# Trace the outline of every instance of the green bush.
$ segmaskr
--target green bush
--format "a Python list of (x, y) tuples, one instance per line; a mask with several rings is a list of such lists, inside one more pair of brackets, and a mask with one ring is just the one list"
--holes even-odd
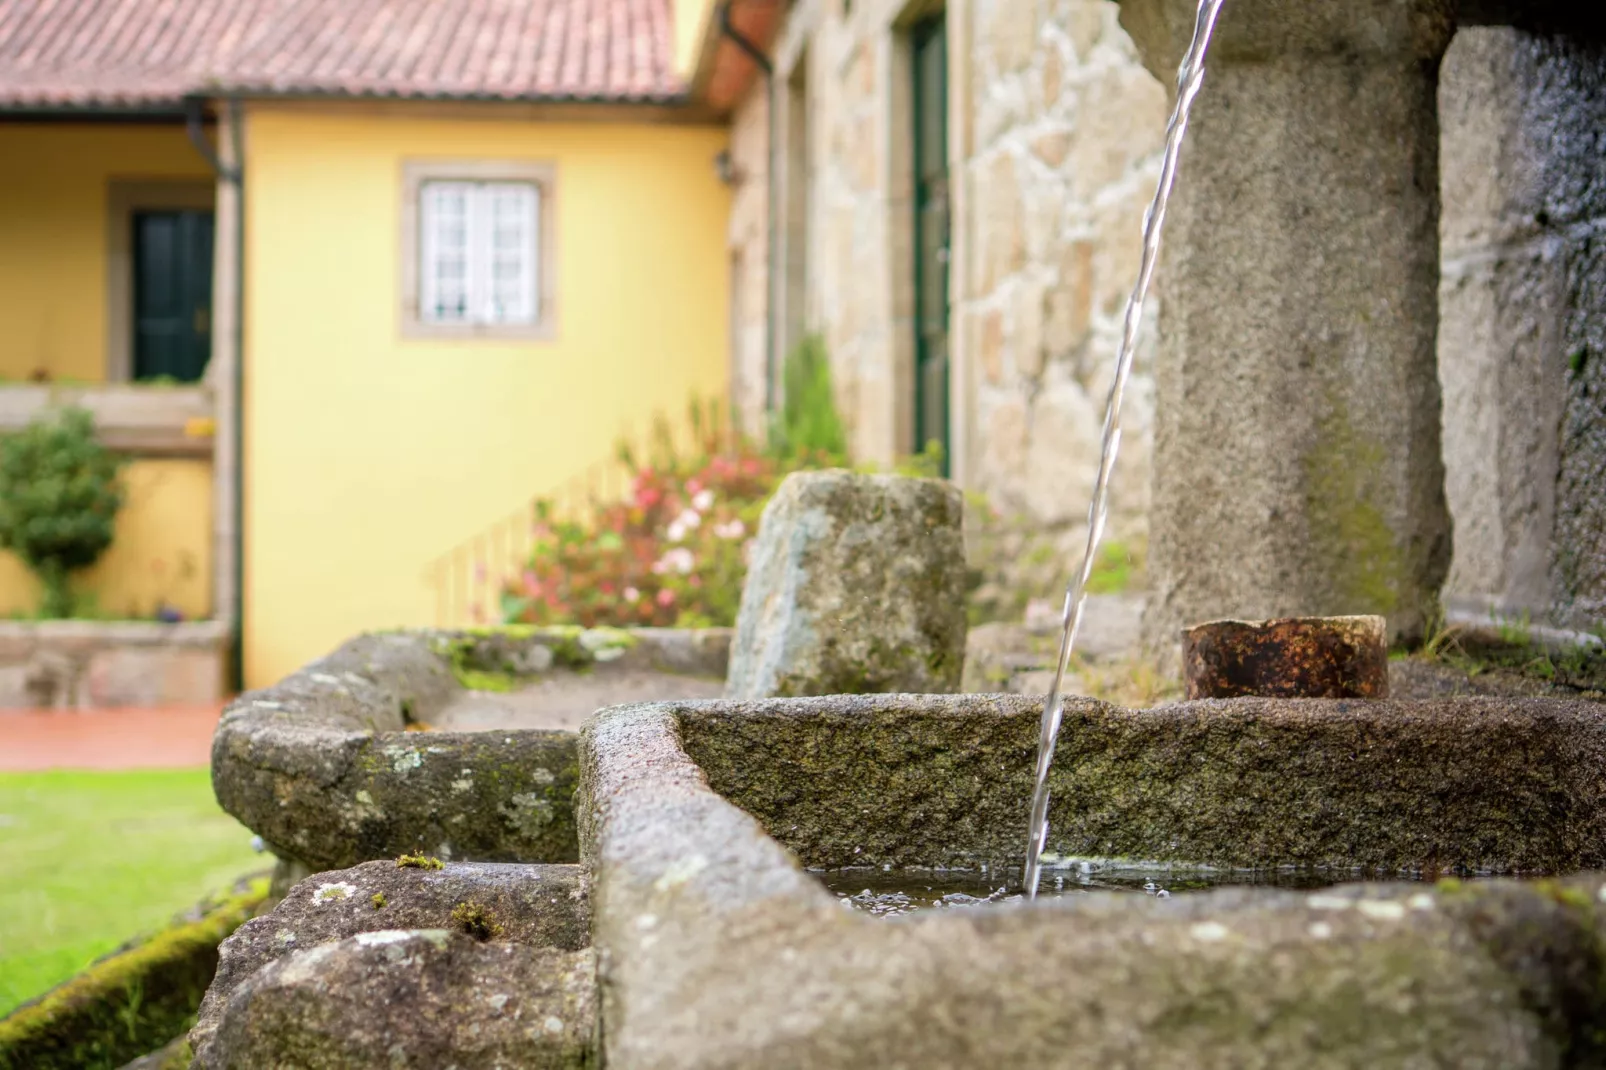
[(0, 438), (0, 547), (14, 552), (39, 579), (44, 587), (43, 617), (71, 617), (75, 603), (68, 583), (72, 574), (95, 563), (113, 541), (116, 517), (126, 497), (121, 478), (122, 461), (96, 439), (93, 415), (84, 409), (71, 407), (39, 417), (23, 430)]
[(823, 340), (816, 334), (802, 340), (786, 357), (782, 371), (784, 394), (781, 409), (772, 417), (769, 436), (769, 450), (778, 458), (826, 458), (831, 465), (845, 464), (848, 455), (847, 434), (835, 401), (828, 355)]

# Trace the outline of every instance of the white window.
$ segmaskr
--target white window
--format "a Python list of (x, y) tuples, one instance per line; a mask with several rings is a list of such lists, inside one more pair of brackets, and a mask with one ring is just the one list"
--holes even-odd
[(540, 315), (538, 286), (540, 238), (539, 187), (533, 182), (432, 180), (420, 184), (420, 320), (431, 325), (533, 325)]
[(409, 161), (404, 165), (402, 331), (410, 336), (554, 338), (552, 224), (555, 168), (541, 161)]

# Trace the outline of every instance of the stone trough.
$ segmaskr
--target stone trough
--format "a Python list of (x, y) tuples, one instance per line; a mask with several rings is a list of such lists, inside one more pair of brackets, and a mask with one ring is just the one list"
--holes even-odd
[[(577, 810), (583, 861), (592, 881), (603, 1061), (612, 1068), (1060, 1067), (1070, 1051), (1088, 1065), (1161, 1067), (1324, 1066), (1548, 1067), (1597, 1065), (1606, 1010), (1606, 893), (1601, 879), (1358, 884), (1312, 893), (1243, 888), (1170, 897), (1095, 895), (879, 920), (845, 909), (805, 867), (1019, 865), (1039, 703), (1011, 696), (866, 696), (736, 703), (664, 703), (601, 710), (582, 732)], [(1049, 849), (1059, 855), (1239, 866), (1326, 866), (1335, 883), (1368, 866), (1374, 874), (1569, 874), (1606, 867), (1606, 707), (1585, 702), (1470, 699), (1419, 702), (1233, 699), (1130, 712), (1087, 700), (1069, 707), (1055, 765)]]
[(481, 632), (412, 631), (361, 636), (267, 690), (247, 694), (226, 709), (213, 741), (213, 789), (223, 807), (256, 833), (296, 874), (345, 866), (422, 850), (445, 859), (511, 862), (573, 862), (578, 857), (571, 803), (577, 775), (574, 727), (600, 705), (671, 693), (686, 698), (717, 696), (722, 690), (729, 645), (729, 631), (532, 629), (507, 628)]

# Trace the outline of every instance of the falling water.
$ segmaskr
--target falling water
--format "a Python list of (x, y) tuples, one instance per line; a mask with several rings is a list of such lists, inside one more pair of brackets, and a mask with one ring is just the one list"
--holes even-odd
[(1107, 516), (1108, 489), (1120, 441), (1120, 410), (1133, 359), (1144, 306), (1158, 256), (1166, 210), (1174, 182), (1191, 108), (1204, 80), (1206, 54), (1224, 0), (1200, 0), (1193, 39), (1180, 67), (1176, 103), (1169, 122), (1161, 171), (1156, 194), (1143, 222), (1143, 251), (1138, 279), (1127, 304), (1123, 333), (1105, 415), (1100, 462), (1088, 516), (1089, 533), (1081, 567), (1068, 586), (1063, 612), (1063, 628), (1055, 678), (1045, 703), (1041, 722), (1024, 880), (1027, 897), (1035, 898), (1040, 877), (1041, 857), (1047, 841), (1048, 775), (1063, 714), (1062, 686), (1082, 617), (1087, 585)]

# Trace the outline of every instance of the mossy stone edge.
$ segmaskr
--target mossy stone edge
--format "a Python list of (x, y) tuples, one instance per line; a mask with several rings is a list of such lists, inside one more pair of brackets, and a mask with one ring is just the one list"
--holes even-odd
[(145, 940), (108, 955), (64, 983), (0, 1019), (0, 1070), (111, 1070), (169, 1043), (187, 1031), (217, 966), (219, 944), (267, 905), (268, 880), (261, 878), (210, 907), (199, 919), (183, 919)]

